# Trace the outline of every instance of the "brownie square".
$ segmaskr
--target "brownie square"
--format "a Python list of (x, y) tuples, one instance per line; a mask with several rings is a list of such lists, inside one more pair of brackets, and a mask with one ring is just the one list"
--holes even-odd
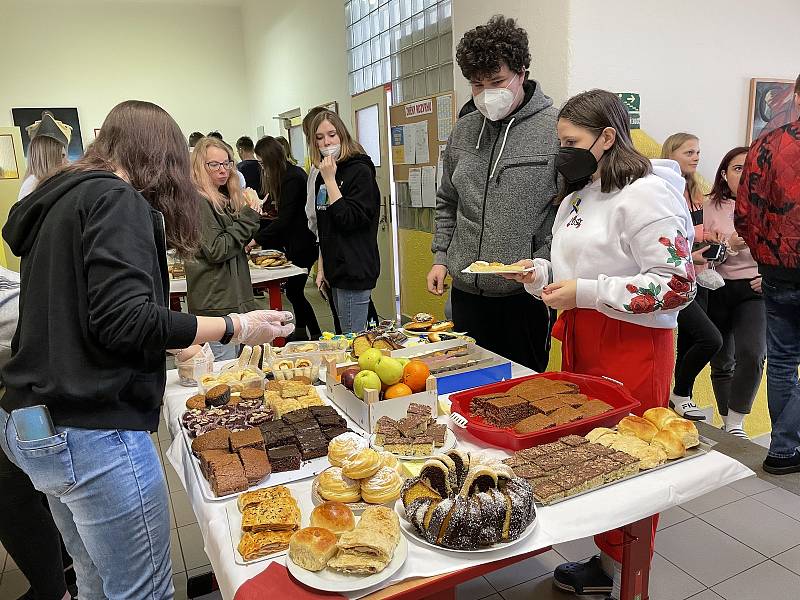
[(600, 444), (593, 443), (589, 443), (582, 447), (596, 456), (606, 456), (614, 453), (616, 451), (611, 448), (604, 446)]
[(573, 449), (564, 450), (553, 453), (550, 456), (560, 461), (563, 466), (568, 466), (580, 464), (588, 460), (581, 453), (573, 451)]
[(427, 418), (432, 418), (432, 410), (430, 406), (423, 405), (418, 403), (410, 403), (407, 410), (407, 415), (418, 415)]
[(335, 427), (323, 429), (323, 434), (328, 441), (329, 441), (338, 436), (351, 430), (344, 427)]
[(511, 397), (506, 393), (496, 393), (494, 394), (478, 395), (472, 398), (470, 402), (470, 413), (480, 416), (483, 416), (487, 405), (489, 401), (498, 398), (506, 398)]
[(323, 406), (316, 406), (308, 407), (314, 417), (334, 416), (338, 416), (338, 412), (332, 407), (328, 405)]
[(532, 464), (520, 465), (513, 468), (514, 474), (517, 476), (527, 480), (537, 480), (547, 476), (548, 475), (544, 470), (537, 466)]
[(246, 490), (249, 484), (242, 465), (237, 455), (231, 453), (230, 458), (223, 460), (214, 460), (209, 464), (211, 471), (209, 481), (213, 491), (218, 497)]
[(193, 453), (197, 456), (200, 452), (213, 449), (228, 450), (231, 432), (227, 429), (223, 428), (218, 428), (209, 432), (199, 435), (192, 441), (191, 448)]
[(584, 418), (583, 414), (570, 406), (564, 405), (548, 415), (555, 421), (557, 425), (561, 425)]
[(290, 428), (296, 433), (304, 431), (315, 430), (319, 430), (319, 425), (315, 419), (311, 418), (299, 422), (295, 422), (290, 425)]
[(251, 485), (258, 483), (271, 473), (271, 467), (265, 451), (261, 449), (249, 448), (242, 448), (239, 453), (240, 458), (243, 466), (246, 478)]
[(309, 460), (322, 457), (327, 455), (327, 450), (328, 442), (323, 438), (320, 440), (307, 440), (299, 441), (299, 445), (301, 456), (303, 460)]
[(332, 415), (326, 416), (317, 417), (317, 422), (321, 428), (334, 427), (342, 427), (346, 426), (346, 422), (344, 418), (343, 418), (338, 415)]
[(402, 435), (406, 437), (413, 437), (417, 435), (421, 435), (426, 431), (428, 419), (420, 416), (413, 415), (398, 421), (397, 428)]
[(515, 455), (523, 459), (527, 462), (531, 462), (537, 458), (546, 454), (547, 454), (547, 450), (542, 448), (544, 446), (535, 446), (530, 448), (529, 448), (518, 451)]
[(277, 431), (286, 427), (286, 425), (283, 421), (279, 420), (275, 420), (264, 423), (259, 426), (262, 432), (273, 431)]
[(573, 394), (565, 394), (559, 395), (563, 402), (576, 409), (586, 403), (590, 399), (584, 394), (575, 393)]
[(295, 470), (299, 469), (301, 465), (301, 456), (299, 451), (295, 445), (287, 445), (269, 449), (267, 453), (268, 457), (273, 473)]
[(502, 462), (513, 469), (516, 467), (524, 465), (529, 463), (530, 461), (523, 456), (517, 453), (510, 457), (503, 460)]
[(563, 498), (565, 495), (565, 490), (558, 484), (548, 480), (546, 480), (534, 485), (533, 489), (535, 498), (545, 503), (551, 502)]
[(565, 403), (560, 397), (554, 397), (544, 398), (532, 401), (531, 405), (540, 412), (547, 414), (553, 413), (558, 409), (567, 405)]
[(234, 456), (226, 450), (216, 449), (201, 451), (199, 456), (201, 472), (208, 479), (210, 475), (210, 463), (217, 459), (227, 456)]
[(576, 435), (569, 435), (559, 439), (558, 441), (568, 446), (574, 447), (583, 445), (588, 443), (588, 440), (584, 437)]
[(232, 433), (230, 437), (230, 445), (231, 451), (236, 452), (240, 449), (248, 447), (264, 449), (264, 440), (260, 428), (253, 427)]
[(538, 446), (539, 449), (542, 454), (549, 454), (557, 451), (566, 449), (567, 447), (566, 445), (557, 441), (548, 443)]
[(533, 464), (539, 467), (543, 470), (547, 472), (554, 471), (558, 469), (563, 465), (557, 456), (549, 455), (545, 455), (536, 459), (535, 459)]
[(614, 409), (611, 405), (599, 400), (590, 400), (577, 409), (586, 418), (599, 415)]
[(287, 413), (282, 416), (282, 420), (287, 424), (298, 423), (310, 419), (314, 419), (314, 416), (308, 408), (303, 408), (301, 409), (295, 410)]
[(515, 432), (523, 434), (531, 433), (552, 427), (556, 425), (555, 421), (547, 415), (542, 413), (538, 413), (530, 416), (519, 421), (514, 427)]
[(299, 432), (296, 437), (297, 443), (298, 445), (311, 443), (320, 444), (325, 444), (327, 447), (327, 440), (320, 430), (317, 429), (315, 430)]
[(273, 448), (281, 446), (294, 444), (296, 440), (295, 433), (287, 427), (284, 427), (275, 431), (262, 431), (265, 445), (266, 448)]
[(427, 431), (427, 435), (432, 437), (434, 441), (436, 447), (440, 447), (444, 445), (446, 439), (447, 427), (445, 424), (435, 424), (430, 426)]

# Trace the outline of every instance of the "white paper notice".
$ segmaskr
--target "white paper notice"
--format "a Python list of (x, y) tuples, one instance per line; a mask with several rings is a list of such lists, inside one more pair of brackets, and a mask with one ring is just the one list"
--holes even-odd
[(447, 141), (451, 132), (453, 124), (452, 105), (452, 95), (446, 95), (437, 97), (438, 140), (439, 141)]
[(411, 202), (411, 206), (417, 208), (422, 208), (422, 172), (420, 168), (409, 168), (409, 176), (408, 183)]
[(443, 174), (443, 164), (444, 154), (447, 147), (448, 146), (440, 144), (438, 147), (438, 157), (436, 171), (436, 184), (437, 190), (441, 186), (441, 182)]
[(403, 125), (404, 150), (405, 164), (414, 164), (418, 161), (415, 158), (417, 131), (416, 123)]
[(429, 140), (428, 133), (428, 121), (423, 121), (416, 124), (416, 133), (415, 164), (425, 164), (430, 162), (429, 148), (428, 144)]
[(436, 182), (436, 167), (430, 166), (422, 167), (422, 207), (435, 208), (436, 206), (436, 193), (437, 189)]

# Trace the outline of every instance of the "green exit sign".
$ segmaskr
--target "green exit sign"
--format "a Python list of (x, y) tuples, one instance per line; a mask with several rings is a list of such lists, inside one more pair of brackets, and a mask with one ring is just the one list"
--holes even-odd
[(640, 108), (640, 94), (631, 92), (616, 93), (625, 107), (629, 115), (629, 125), (631, 129), (639, 129), (641, 125)]

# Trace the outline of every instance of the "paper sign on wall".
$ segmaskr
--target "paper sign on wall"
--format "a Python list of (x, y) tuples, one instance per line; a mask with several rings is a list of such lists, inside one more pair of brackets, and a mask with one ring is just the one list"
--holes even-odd
[(436, 193), (437, 189), (436, 184), (436, 167), (432, 166), (426, 166), (421, 168), (422, 174), (422, 206), (428, 208), (436, 208)]
[(409, 178), (408, 183), (411, 202), (411, 206), (417, 208), (422, 208), (422, 173), (420, 168), (409, 168)]
[(437, 191), (441, 184), (443, 173), (443, 165), (444, 155), (447, 145), (440, 144), (438, 147), (438, 157), (436, 171), (436, 183)]
[(391, 131), (392, 159), (394, 164), (405, 164), (405, 159), (404, 130), (403, 126), (392, 126)]
[(417, 162), (415, 157), (417, 130), (416, 123), (408, 124), (402, 126), (403, 131), (405, 163), (408, 164), (414, 164)]
[(432, 99), (428, 99), (417, 102), (409, 103), (404, 106), (406, 118), (409, 118), (433, 113), (433, 103)]
[(414, 124), (416, 125), (416, 135), (415, 139), (416, 143), (415, 152), (415, 164), (425, 164), (430, 162), (428, 127), (428, 121), (422, 121)]
[(437, 97), (437, 120), (438, 118), (437, 133), (438, 141), (447, 141), (451, 132), (453, 124), (452, 105), (452, 96), (450, 94)]

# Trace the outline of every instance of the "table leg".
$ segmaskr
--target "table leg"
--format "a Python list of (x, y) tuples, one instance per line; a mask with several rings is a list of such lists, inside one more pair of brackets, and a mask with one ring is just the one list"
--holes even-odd
[[(276, 280), (277, 281), (271, 281), (267, 283), (267, 289), (269, 300), (270, 309), (279, 311), (282, 310), (282, 301), (280, 285), (280, 281)], [(275, 338), (272, 343), (273, 346), (279, 347), (283, 347), (286, 341), (285, 338)]]
[(651, 559), (651, 549), (653, 542), (653, 517), (651, 516), (623, 527), (623, 536), (625, 540), (623, 548), (622, 567), (621, 575), (622, 579), (620, 600), (649, 600), (649, 575)]

